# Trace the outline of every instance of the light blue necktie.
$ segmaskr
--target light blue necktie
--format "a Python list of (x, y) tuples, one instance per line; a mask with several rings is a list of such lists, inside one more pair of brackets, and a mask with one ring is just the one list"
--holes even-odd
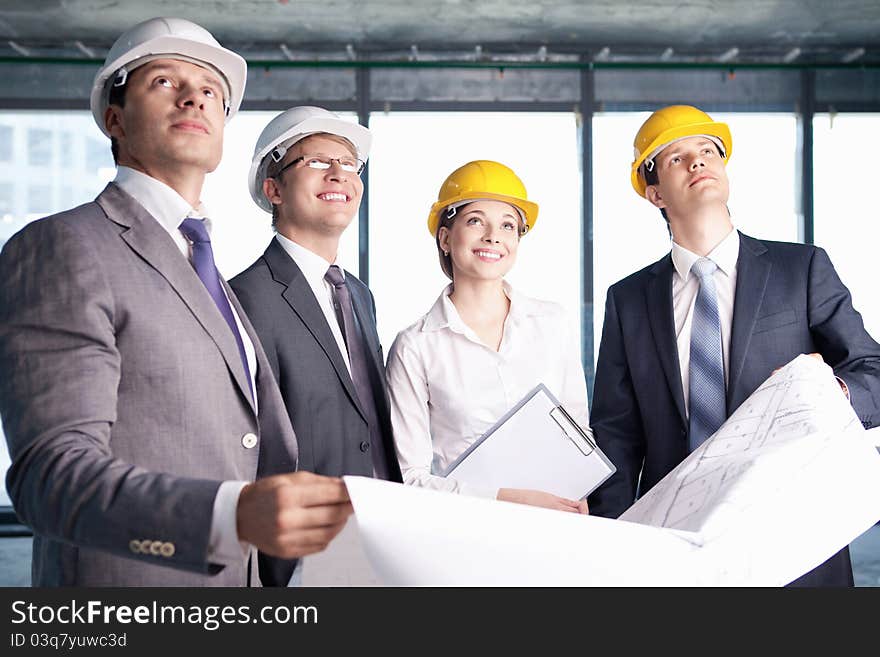
[(726, 417), (726, 405), (724, 371), (720, 324), (716, 289), (713, 274), (717, 268), (717, 264), (706, 258), (701, 258), (692, 265), (691, 272), (700, 279), (700, 288), (695, 302), (690, 347), (689, 384), (689, 450), (693, 451), (722, 425)]

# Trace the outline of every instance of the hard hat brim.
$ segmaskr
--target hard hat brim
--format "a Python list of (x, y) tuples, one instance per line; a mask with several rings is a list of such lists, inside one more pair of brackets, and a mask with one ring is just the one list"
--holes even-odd
[(532, 230), (538, 217), (538, 205), (530, 201), (510, 196), (488, 192), (469, 192), (441, 201), (435, 202), (431, 208), (428, 219), (428, 229), (432, 237), (436, 236), (440, 221), (440, 213), (450, 206), (457, 205), (462, 205), (462, 201), (495, 200), (509, 204), (519, 209), (523, 213), (528, 232)]
[(723, 160), (726, 166), (732, 152), (732, 140), (730, 130), (727, 124), (719, 122), (704, 122), (691, 124), (668, 129), (659, 134), (641, 153), (634, 161), (631, 166), (631, 183), (633, 188), (640, 197), (645, 198), (647, 186), (640, 172), (640, 167), (649, 156), (655, 156), (667, 146), (673, 142), (689, 137), (704, 135), (716, 137), (722, 141), (725, 152)]
[(280, 145), (286, 145), (287, 149), (297, 142), (309, 136), (320, 133), (325, 133), (348, 139), (355, 147), (358, 159), (366, 163), (370, 152), (372, 137), (370, 130), (359, 124), (342, 119), (327, 117), (313, 117), (305, 120), (286, 131), (254, 154), (248, 177), (251, 197), (260, 208), (271, 213), (272, 205), (263, 192), (263, 183), (266, 178), (266, 158), (270, 152)]

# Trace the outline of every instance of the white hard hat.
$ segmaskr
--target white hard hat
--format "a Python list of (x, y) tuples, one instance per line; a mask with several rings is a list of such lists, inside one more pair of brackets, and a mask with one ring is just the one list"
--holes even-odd
[(257, 205), (268, 212), (272, 212), (272, 205), (263, 193), (263, 183), (266, 178), (266, 171), (270, 162), (281, 160), (292, 145), (307, 136), (318, 133), (326, 133), (345, 138), (353, 144), (361, 161), (366, 162), (368, 158), (371, 144), (371, 133), (366, 127), (343, 119), (323, 108), (311, 106), (300, 106), (286, 110), (273, 119), (263, 130), (256, 143), (248, 180), (251, 196)]
[(98, 127), (108, 136), (104, 123), (104, 113), (107, 107), (111, 84), (107, 82), (123, 69), (127, 75), (136, 67), (154, 59), (162, 58), (179, 59), (205, 66), (217, 72), (225, 86), (227, 113), (227, 121), (236, 113), (242, 101), (247, 75), (247, 64), (241, 56), (225, 48), (204, 28), (185, 19), (161, 17), (150, 19), (139, 24), (122, 34), (111, 47), (104, 64), (95, 77), (90, 99), (90, 106)]

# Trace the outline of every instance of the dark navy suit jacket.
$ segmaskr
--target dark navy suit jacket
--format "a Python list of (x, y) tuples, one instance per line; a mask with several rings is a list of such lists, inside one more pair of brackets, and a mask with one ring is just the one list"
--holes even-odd
[[(688, 430), (674, 328), (672, 296), (673, 263), (669, 253), (659, 261), (609, 287), (591, 411), (591, 424), (600, 447), (617, 467), (617, 472), (589, 498), (590, 513), (615, 518), (688, 456)], [(763, 241), (741, 234), (728, 370), (727, 411), (729, 416), (776, 369), (802, 353), (818, 352), (848, 386), (852, 405), (866, 428), (880, 424), (880, 347), (864, 329), (862, 318), (852, 305), (850, 293), (839, 278), (824, 249), (809, 245)], [(847, 548), (794, 583), (805, 585), (852, 585), (852, 572)]]

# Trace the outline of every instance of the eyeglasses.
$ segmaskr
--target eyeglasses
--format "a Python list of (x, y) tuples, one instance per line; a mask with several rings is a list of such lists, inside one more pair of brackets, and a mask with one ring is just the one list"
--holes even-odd
[(317, 170), (329, 170), (334, 162), (338, 163), (340, 168), (345, 172), (360, 175), (365, 167), (365, 163), (359, 159), (350, 157), (336, 158), (330, 158), (322, 156), (301, 156), (296, 158), (283, 167), (276, 173), (274, 177), (279, 177), (286, 170), (291, 167), (303, 162), (306, 167)]

